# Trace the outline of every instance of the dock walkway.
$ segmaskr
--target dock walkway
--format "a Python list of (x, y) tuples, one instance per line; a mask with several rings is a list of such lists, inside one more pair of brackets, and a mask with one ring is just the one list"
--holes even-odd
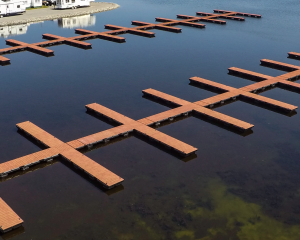
[(19, 227), (23, 224), (23, 220), (12, 210), (2, 198), (0, 198), (0, 231), (1, 233), (5, 233)]
[[(91, 179), (95, 179), (107, 188), (112, 188), (122, 183), (124, 179), (82, 154), (79, 150), (86, 147), (89, 149), (95, 144), (108, 142), (112, 139), (119, 137), (126, 136), (132, 132), (139, 134), (162, 145), (168, 149), (172, 150), (184, 156), (191, 155), (195, 153), (197, 149), (190, 145), (154, 129), (154, 127), (160, 126), (160, 123), (166, 121), (171, 122), (176, 118), (180, 116), (187, 116), (192, 113), (203, 116), (210, 121), (216, 121), (228, 127), (233, 127), (243, 131), (249, 131), (254, 125), (218, 112), (212, 109), (227, 102), (238, 100), (247, 101), (254, 101), (256, 105), (261, 105), (272, 110), (275, 108), (284, 111), (293, 112), (298, 107), (293, 105), (258, 95), (259, 92), (268, 90), (274, 87), (279, 87), (298, 92), (300, 92), (300, 83), (291, 82), (300, 79), (300, 67), (298, 66), (265, 59), (261, 59), (262, 65), (283, 70), (289, 72), (276, 77), (266, 75), (234, 67), (229, 68), (229, 73), (239, 77), (243, 77), (257, 82), (238, 89), (205, 79), (197, 77), (190, 78), (190, 82), (203, 88), (222, 93), (215, 96), (195, 102), (190, 102), (153, 89), (149, 89), (143, 90), (144, 95), (170, 103), (176, 106), (174, 109), (169, 110), (138, 120), (134, 120), (126, 116), (101, 105), (96, 103), (86, 105), (87, 110), (102, 118), (104, 117), (120, 125), (119, 126), (71, 141), (65, 143), (28, 121), (17, 124), (17, 128), (44, 145), (47, 149), (0, 164), (0, 177), (5, 178), (11, 173), (21, 170), (26, 170), (32, 166), (42, 162), (50, 162), (56, 157), (61, 156), (75, 167), (85, 172)], [(23, 221), (1, 200), (0, 205), (3, 204), (3, 212), (0, 211), (0, 224), (3, 222), (8, 223), (0, 225), (3, 231), (11, 229), (20, 225)], [(6, 214), (8, 217), (12, 216), (11, 221), (5, 218)], [(23, 44), (16, 41), (15, 44)]]
[[(182, 29), (174, 26), (179, 25), (200, 28), (205, 28), (205, 24), (197, 23), (201, 21), (220, 24), (226, 24), (226, 21), (220, 20), (217, 18), (224, 18), (232, 20), (244, 21), (246, 19), (234, 16), (244, 14), (243, 16), (255, 17), (259, 18), (262, 16), (255, 14), (249, 14), (230, 11), (218, 10), (214, 10), (215, 13), (221, 13), (219, 14), (214, 14), (198, 12), (197, 15), (203, 15), (199, 16), (177, 15), (177, 20), (162, 18), (156, 18), (157, 23), (153, 24), (139, 21), (132, 21), (132, 25), (136, 25), (133, 27), (125, 27), (108, 24), (105, 25), (105, 29), (109, 29), (111, 31), (98, 32), (82, 29), (76, 29), (74, 33), (82, 35), (68, 38), (46, 33), (42, 38), (50, 40), (37, 43), (25, 43), (10, 39), (6, 40), (7, 45), (11, 45), (14, 47), (8, 48), (0, 49), (0, 65), (10, 65), (10, 60), (1, 56), (1, 55), (24, 51), (30, 51), (48, 57), (54, 55), (54, 51), (45, 48), (47, 47), (61, 44), (65, 44), (84, 49), (89, 49), (93, 46), (89, 43), (84, 43), (81, 41), (98, 38), (101, 39), (121, 43), (125, 42), (125, 38), (117, 36), (115, 35), (126, 34), (132, 34), (150, 38), (155, 37), (155, 33), (147, 31), (151, 29), (155, 29), (177, 33), (180, 33)], [(93, 3), (97, 5), (101, 3)], [(1, 26), (1, 19), (0, 24)]]
[[(124, 179), (118, 176), (94, 161), (77, 151), (71, 146), (61, 141), (32, 123), (28, 121), (21, 123), (17, 124), (17, 127), (49, 148), (48, 156), (46, 156), (47, 159), (53, 157), (53, 154), (58, 154), (65, 158), (68, 161), (75, 165), (76, 167), (82, 169), (86, 173), (92, 178), (94, 178), (103, 184), (107, 188), (109, 189), (120, 184)], [(26, 157), (29, 161), (30, 157), (35, 164), (36, 160), (32, 154)], [(19, 167), (23, 167), (20, 161), (15, 161), (16, 163), (20, 163)], [(42, 158), (45, 159), (45, 150), (44, 149)], [(0, 172), (2, 172), (2, 164), (0, 164)], [(8, 164), (9, 162), (5, 163)]]

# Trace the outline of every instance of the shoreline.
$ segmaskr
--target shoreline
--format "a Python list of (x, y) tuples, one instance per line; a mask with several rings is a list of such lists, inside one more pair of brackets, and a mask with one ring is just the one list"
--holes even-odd
[(74, 9), (56, 10), (51, 7), (47, 8), (35, 9), (28, 11), (20, 15), (9, 16), (4, 18), (0, 19), (0, 27), (6, 26), (10, 26), (30, 23), (57, 19), (61, 18), (65, 18), (90, 14), (96, 13), (113, 10), (120, 7), (120, 5), (114, 3), (102, 2), (91, 2), (91, 7), (86, 7)]

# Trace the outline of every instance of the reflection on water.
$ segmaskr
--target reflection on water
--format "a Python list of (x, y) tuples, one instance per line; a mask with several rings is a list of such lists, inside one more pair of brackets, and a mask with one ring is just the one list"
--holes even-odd
[(41, 21), (40, 22), (36, 22), (23, 24), (7, 26), (4, 26), (0, 27), (0, 37), (5, 38), (6, 38), (18, 35), (23, 35), (27, 33), (29, 26), (35, 24), (40, 24), (45, 22)]
[(0, 27), (0, 37), (4, 38), (8, 38), (8, 37), (17, 35), (26, 34), (27, 31), (30, 24), (26, 23), (28, 24), (15, 25), (11, 26), (6, 26)]
[(22, 226), (20, 227), (18, 227), (18, 228), (6, 233), (0, 235), (1, 236), (3, 240), (7, 240), (12, 239), (17, 236), (23, 234), (25, 232), (25, 228)]
[[(87, 15), (80, 16), (65, 18), (61, 18), (53, 21), (58, 23), (58, 26), (62, 28), (67, 28), (71, 29), (80, 27), (81, 28), (90, 26), (94, 26), (96, 23), (96, 16), (94, 15), (89, 14)], [(26, 34), (28, 29), (30, 25), (38, 23), (44, 23), (42, 22), (34, 22), (36, 23), (19, 24), (21, 25), (4, 26), (0, 27), (0, 37), (5, 38), (6, 38), (18, 35)]]
[(59, 27), (73, 29), (71, 28), (83, 27), (94, 26), (96, 23), (96, 17), (97, 16), (88, 14), (89, 15), (78, 16), (66, 18), (62, 18), (58, 19), (58, 25)]

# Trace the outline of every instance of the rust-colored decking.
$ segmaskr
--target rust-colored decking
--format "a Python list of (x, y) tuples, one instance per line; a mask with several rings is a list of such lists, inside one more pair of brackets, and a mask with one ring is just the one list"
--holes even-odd
[(213, 119), (225, 124), (225, 126), (232, 126), (241, 130), (246, 130), (251, 129), (253, 125), (231, 117), (230, 117), (207, 108), (212, 108), (234, 100), (240, 100), (253, 102), (264, 107), (272, 110), (276, 109), (280, 111), (289, 112), (293, 112), (298, 108), (296, 106), (255, 94), (266, 90), (270, 87), (280, 87), (289, 90), (300, 92), (300, 83), (290, 82), (300, 79), (300, 66), (293, 65), (265, 59), (261, 60), (262, 65), (291, 72), (274, 77), (234, 67), (229, 68), (229, 73), (233, 75), (251, 79), (259, 82), (238, 89), (198, 77), (194, 77), (190, 78), (190, 82), (193, 84), (216, 91), (221, 92), (221, 94), (199, 101), (192, 103), (153, 89), (149, 89), (143, 90), (144, 95), (159, 99), (176, 106), (176, 108), (139, 120), (149, 124), (159, 125), (161, 121), (172, 120), (176, 117), (183, 115), (187, 115), (189, 112), (193, 112), (199, 115)]
[(155, 97), (174, 104), (180, 106), (180, 107), (161, 113), (143, 119), (140, 121), (147, 121), (151, 124), (157, 125), (161, 122), (172, 119), (175, 117), (186, 114), (187, 116), (190, 112), (194, 112), (203, 116), (208, 117), (223, 123), (226, 125), (230, 126), (230, 125), (243, 131), (250, 130), (254, 125), (245, 122), (226, 115), (212, 110), (204, 107), (203, 102), (198, 102), (192, 103), (172, 96), (158, 91), (153, 89), (142, 90), (144, 94), (153, 97)]
[[(234, 118), (210, 109), (231, 100), (236, 100), (253, 101), (271, 109), (277, 108), (288, 112), (295, 111), (296, 106), (265, 97), (255, 94), (259, 91), (267, 90), (268, 87), (279, 87), (300, 92), (300, 83), (290, 82), (300, 78), (300, 67), (298, 66), (264, 59), (260, 61), (266, 66), (274, 67), (291, 72), (274, 77), (234, 67), (228, 69), (230, 74), (258, 81), (258, 82), (238, 89), (198, 77), (189, 78), (191, 82), (200, 86), (224, 92), (215, 96), (192, 103), (182, 99), (151, 89), (143, 90), (143, 94), (164, 100), (177, 106), (176, 108), (141, 119), (136, 121), (96, 103), (86, 105), (87, 110), (106, 117), (120, 124), (119, 126), (84, 137), (65, 143), (61, 141), (29, 122), (18, 124), (17, 127), (29, 134), (48, 147), (48, 149), (19, 158), (0, 164), (0, 176), (5, 177), (10, 173), (19, 170), (25, 170), (31, 166), (43, 161), (50, 161), (55, 157), (61, 155), (83, 169), (86, 169), (77, 162), (77, 157), (102, 169), (102, 167), (75, 150), (85, 147), (90, 147), (94, 144), (108, 141), (119, 136), (125, 136), (132, 132), (136, 132), (160, 143), (168, 148), (170, 148), (184, 155), (188, 155), (194, 153), (197, 149), (189, 145), (160, 132), (151, 127), (159, 126), (161, 122), (170, 121), (179, 116), (185, 116), (194, 113), (222, 123), (228, 127), (233, 127), (243, 131), (250, 130), (254, 125)], [(95, 175), (95, 177), (107, 187), (114, 186), (114, 181), (110, 182), (101, 178), (101, 176)], [(116, 184), (123, 180), (115, 175)]]
[(288, 55), (290, 58), (300, 59), (300, 53), (294, 52), (289, 52)]
[(2, 55), (26, 50), (46, 56), (53, 56), (55, 51), (44, 48), (55, 45), (65, 44), (85, 49), (89, 49), (93, 46), (89, 43), (82, 42), (85, 40), (97, 38), (111, 41), (119, 43), (125, 42), (125, 38), (117, 36), (116, 35), (128, 33), (148, 37), (155, 37), (155, 33), (147, 31), (145, 30), (155, 29), (178, 33), (181, 33), (181, 28), (173, 27), (176, 25), (181, 25), (200, 28), (205, 28), (204, 24), (196, 23), (201, 21), (222, 24), (226, 24), (226, 22), (222, 20), (218, 20), (218, 18), (222, 18), (241, 21), (246, 20), (241, 17), (235, 17), (235, 15), (240, 15), (260, 18), (260, 15), (220, 10), (214, 10), (215, 13), (222, 13), (220, 14), (215, 14), (198, 12), (197, 15), (203, 15), (201, 16), (176, 15), (181, 20), (177, 20), (162, 18), (156, 18), (157, 21), (162, 23), (155, 24), (138, 21), (132, 21), (132, 25), (138, 25), (135, 27), (130, 27), (130, 28), (112, 25), (109, 24), (105, 25), (105, 29), (109, 29), (112, 31), (98, 32), (82, 29), (76, 29), (74, 33), (81, 34), (80, 36), (70, 37), (63, 37), (50, 34), (43, 34), (43, 38), (50, 40), (42, 42), (29, 44), (30, 43), (25, 43), (15, 40), (10, 39), (6, 40), (7, 45), (14, 46), (9, 48), (0, 49), (0, 63), (2, 66), (10, 64), (10, 59), (1, 56)]
[(16, 228), (22, 225), (23, 224), (23, 220), (12, 210), (2, 198), (0, 198), (0, 232), (3, 233), (7, 232)]
[(41, 44), (37, 43), (30, 44), (19, 41), (18, 40), (8, 39), (7, 41), (6, 39), (6, 44), (8, 45), (15, 46), (11, 48), (2, 49), (0, 50), (0, 54), (9, 53), (20, 51), (29, 50), (27, 51), (32, 51), (32, 52), (47, 56), (51, 56), (54, 55), (54, 51), (38, 46)]
[(197, 77), (192, 77), (194, 78), (190, 78), (191, 83), (198, 84), (207, 87), (212, 87), (219, 90), (223, 90), (225, 93), (214, 96), (197, 102), (195, 103), (207, 107), (214, 107), (215, 104), (222, 104), (228, 100), (240, 98), (244, 100), (248, 100), (256, 102), (261, 104), (265, 106), (270, 106), (273, 110), (273, 108), (277, 108), (284, 111), (293, 111), (297, 109), (297, 106), (292, 105), (285, 103), (272, 99), (252, 93), (264, 87), (272, 86), (274, 81), (267, 81), (263, 83), (256, 83), (249, 86), (243, 87), (239, 89), (234, 88), (221, 84), (213, 82), (212, 81)]
[(60, 155), (67, 160), (72, 163), (77, 167), (81, 169), (85, 172), (92, 178), (94, 178), (103, 184), (107, 188), (111, 188), (115, 186), (120, 184), (124, 179), (123, 179), (79, 152), (71, 146), (61, 141), (32, 123), (28, 121), (21, 123), (17, 124), (17, 127), (49, 148), (40, 152), (32, 154), (25, 156), (25, 160), (21, 159), (16, 159), (9, 162), (4, 163), (0, 164), (0, 172), (3, 173), (3, 168), (7, 168), (8, 164), (15, 168), (23, 168), (40, 161), (46, 160), (55, 156)]
[[(280, 87), (295, 91), (300, 92), (300, 84), (291, 81), (300, 79), (300, 67), (298, 66), (265, 59), (261, 60), (262, 65), (279, 69), (284, 70), (289, 72), (276, 77), (266, 75), (234, 67), (229, 68), (229, 73), (238, 76), (254, 80), (259, 82), (238, 89), (198, 77), (191, 77), (190, 81), (205, 88), (209, 88), (222, 93), (212, 97), (192, 103), (182, 99), (151, 89), (142, 90), (144, 94), (161, 99), (176, 106), (176, 108), (144, 118), (136, 121), (101, 105), (96, 103), (86, 105), (87, 110), (91, 111), (97, 115), (103, 116), (119, 124), (119, 126), (84, 137), (65, 143), (30, 122), (25, 122), (17, 124), (18, 128), (37, 140), (49, 148), (44, 150), (0, 164), (0, 176), (5, 177), (10, 173), (19, 170), (26, 170), (32, 165), (45, 161), (52, 161), (55, 157), (60, 156), (72, 163), (74, 166), (81, 169), (89, 175), (92, 179), (96, 179), (109, 189), (121, 183), (123, 179), (92, 160), (76, 150), (78, 150), (84, 147), (90, 148), (95, 144), (109, 141), (114, 138), (121, 136), (126, 136), (131, 132), (136, 132), (160, 143), (168, 148), (179, 152), (183, 155), (188, 155), (194, 153), (197, 149), (185, 143), (152, 128), (152, 127), (159, 126), (162, 121), (170, 121), (179, 116), (186, 116), (192, 113), (199, 114), (209, 119), (216, 120), (228, 126), (237, 128), (244, 131), (251, 129), (254, 125), (217, 112), (211, 109), (218, 104), (222, 104), (228, 100), (252, 100), (258, 103), (282, 110), (287, 111), (293, 111), (298, 107), (255, 94), (259, 91), (267, 90), (268, 87)], [(16, 223), (16, 227), (20, 223)]]
[(107, 139), (106, 135), (115, 136), (115, 135), (124, 134), (131, 131), (137, 131), (138, 133), (143, 135), (164, 145), (168, 148), (170, 148), (178, 152), (183, 155), (189, 155), (195, 152), (197, 149), (189, 145), (174, 138), (147, 126), (148, 124), (141, 122), (133, 120), (125, 116), (96, 103), (91, 104), (85, 106), (90, 111), (100, 114), (118, 123), (122, 124), (117, 130), (113, 129), (107, 132), (103, 133), (96, 134), (83, 138), (77, 140), (81, 142), (89, 144), (101, 141)]

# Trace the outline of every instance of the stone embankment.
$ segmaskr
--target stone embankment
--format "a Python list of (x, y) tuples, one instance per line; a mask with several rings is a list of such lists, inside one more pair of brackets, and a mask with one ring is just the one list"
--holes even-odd
[(33, 22), (37, 22), (56, 19), (63, 18), (78, 16), (106, 11), (112, 10), (117, 8), (120, 6), (114, 3), (100, 2), (91, 2), (91, 7), (86, 7), (74, 9), (66, 9), (62, 10), (54, 9), (53, 7), (37, 9), (27, 11), (21, 15), (9, 16), (0, 19), (0, 26), (8, 26), (13, 25), (24, 24)]

